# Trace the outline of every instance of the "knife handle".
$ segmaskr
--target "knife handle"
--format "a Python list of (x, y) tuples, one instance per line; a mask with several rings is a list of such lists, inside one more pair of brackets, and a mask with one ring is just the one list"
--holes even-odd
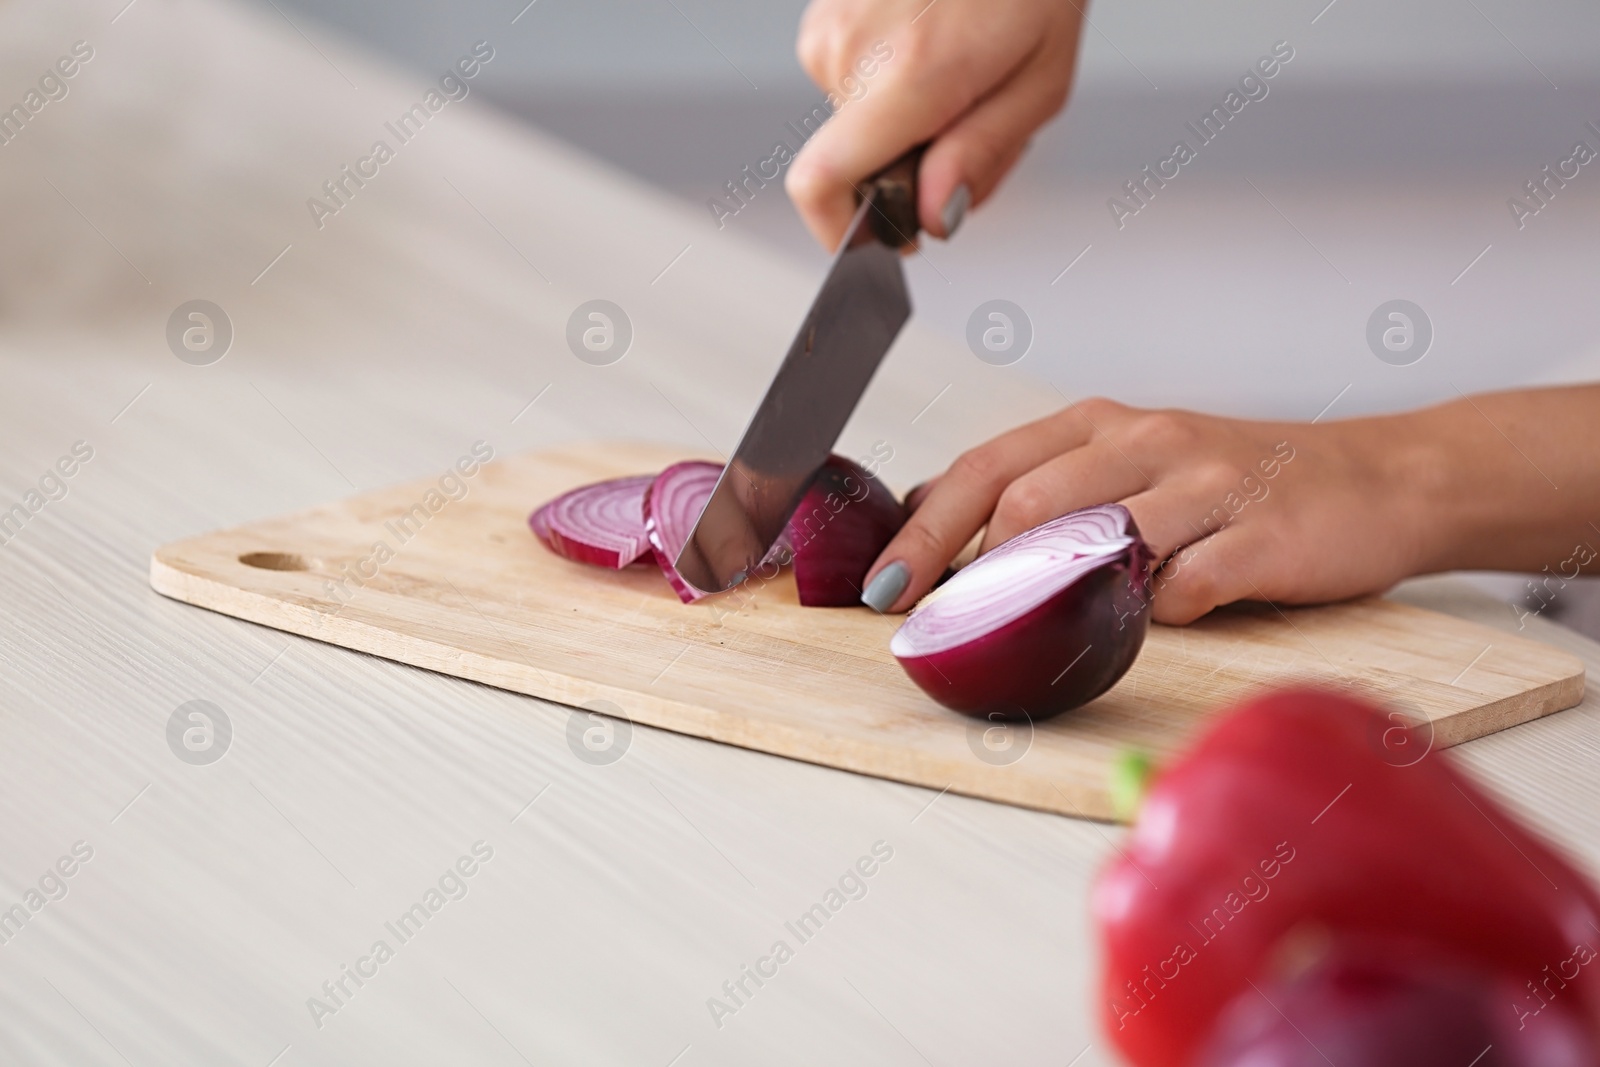
[(918, 211), (918, 169), (928, 145), (924, 143), (913, 148), (875, 175), (867, 184), (876, 209), (870, 215), (873, 232), (879, 240), (891, 248), (901, 248), (912, 243), (920, 230)]

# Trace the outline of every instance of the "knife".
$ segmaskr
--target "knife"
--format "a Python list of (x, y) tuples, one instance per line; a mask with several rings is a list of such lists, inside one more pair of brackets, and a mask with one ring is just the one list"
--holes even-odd
[(887, 351), (912, 312), (901, 257), (918, 232), (916, 174), (925, 146), (916, 147), (879, 173), (868, 183), (827, 275), (772, 382), (714, 488), (674, 565), (685, 580), (704, 593), (720, 592), (739, 584), (766, 558), (828, 456)]

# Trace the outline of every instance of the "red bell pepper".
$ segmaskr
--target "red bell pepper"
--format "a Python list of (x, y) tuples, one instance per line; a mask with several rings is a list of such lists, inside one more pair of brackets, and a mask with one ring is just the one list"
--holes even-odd
[(1401, 958), (1451, 958), (1491, 974), (1515, 976), (1522, 1000), (1504, 1005), (1515, 1026), (1530, 1027), (1553, 1001), (1600, 1035), (1600, 898), (1579, 872), (1437, 752), (1396, 760), (1396, 742), (1425, 743), (1372, 706), (1331, 692), (1303, 688), (1252, 700), (1214, 725), (1189, 752), (1156, 776), (1121, 855), (1098, 878), (1092, 902), (1103, 944), (1103, 1023), (1115, 1043), (1137, 1067), (1178, 1067), (1191, 1063), (1226, 1004), (1274, 969), (1274, 961), (1308, 933), (1382, 943)]

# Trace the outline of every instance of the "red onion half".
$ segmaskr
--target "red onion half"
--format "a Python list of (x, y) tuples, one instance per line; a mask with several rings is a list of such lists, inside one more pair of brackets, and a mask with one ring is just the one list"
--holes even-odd
[(583, 486), (556, 497), (533, 512), (528, 521), (532, 530), (552, 551), (568, 559), (619, 570), (641, 558), (650, 548), (645, 528), (643, 509), (644, 496), (654, 477), (645, 475), (620, 478)]
[(890, 649), (913, 680), (935, 700), (959, 712), (990, 719), (1043, 719), (1080, 706), (1111, 688), (1131, 666), (1147, 634), (1150, 589), (1147, 568), (1151, 555), (1126, 508), (1115, 503), (1075, 511), (1010, 539), (968, 565), (920, 601), (891, 640)]
[(786, 536), (794, 556), (794, 573), (800, 605), (812, 607), (860, 606), (863, 583), (868, 569), (906, 520), (906, 509), (881, 482), (851, 461), (834, 454), (821, 469), (787, 526)]

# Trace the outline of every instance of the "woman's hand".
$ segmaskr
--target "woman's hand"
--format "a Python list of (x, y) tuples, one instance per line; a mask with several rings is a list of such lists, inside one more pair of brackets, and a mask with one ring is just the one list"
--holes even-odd
[(1294, 603), (1328, 601), (1381, 590), (1432, 565), (1429, 520), (1442, 457), (1419, 420), (1429, 413), (1323, 424), (1256, 422), (1177, 411), (1142, 410), (1095, 398), (1019, 428), (961, 456), (943, 476), (913, 494), (914, 515), (874, 564), (863, 600), (882, 611), (904, 611), (923, 595), (978, 532), (984, 529), (980, 551), (1071, 510), (1108, 501), (1125, 503), (1155, 554), (1153, 619), (1183, 624), (1239, 598)]
[[(948, 238), (971, 204), (984, 202), (1020, 156), (1034, 132), (1063, 107), (1070, 86), (1082, 13), (1077, 0), (812, 0), (802, 19), (797, 48), (802, 66), (819, 86), (847, 101), (806, 145), (789, 167), (785, 186), (814, 235), (828, 249), (836, 248), (856, 208), (855, 188), (916, 144), (933, 140), (921, 166), (919, 215), (924, 230)], [(860, 97), (851, 99), (842, 87), (864, 84)]]

